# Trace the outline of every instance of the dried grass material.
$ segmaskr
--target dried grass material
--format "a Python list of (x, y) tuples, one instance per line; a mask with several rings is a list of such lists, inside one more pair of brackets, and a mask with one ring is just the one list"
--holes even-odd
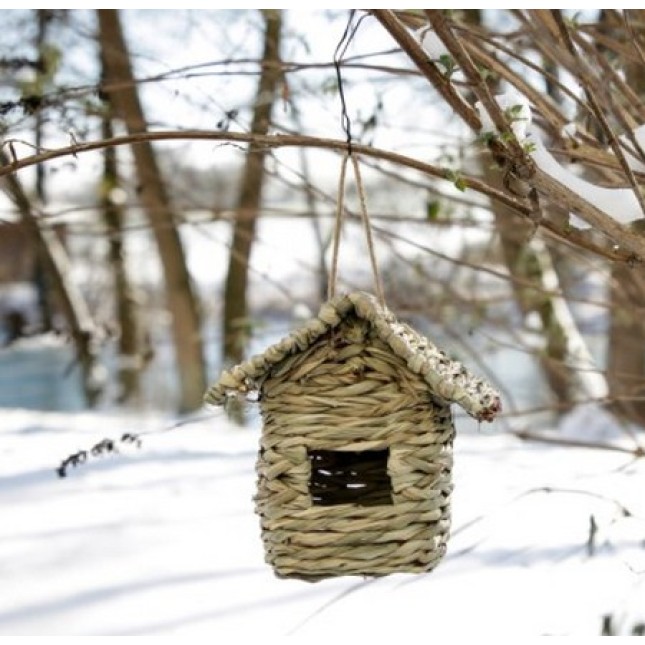
[[(460, 363), (450, 359), (430, 341), (405, 324), (399, 322), (389, 310), (379, 304), (372, 295), (362, 292), (356, 292), (341, 296), (337, 296), (323, 305), (318, 316), (261, 354), (221, 374), (220, 379), (210, 388), (205, 397), (207, 403), (218, 405), (224, 404), (228, 396), (235, 394), (247, 395), (250, 391), (259, 391), (269, 371), (279, 369), (282, 374), (303, 363), (301, 354), (322, 336), (337, 327), (349, 316), (369, 323), (374, 336), (382, 341), (382, 346), (373, 348), (371, 356), (387, 369), (387, 360), (383, 360), (384, 356), (393, 353), (404, 361), (412, 374), (419, 375), (433, 393), (449, 403), (457, 403), (469, 414), (479, 420), (492, 420), (501, 410), (499, 393), (487, 383), (473, 375)], [(347, 339), (361, 343), (361, 325), (354, 330), (346, 329)], [(359, 350), (350, 346), (345, 351), (349, 354)], [(316, 369), (316, 365), (308, 364), (303, 370)], [(334, 370), (334, 378), (345, 375)], [(348, 363), (347, 370), (351, 373), (352, 366)], [(325, 366), (321, 364), (320, 369), (325, 370)]]
[[(205, 396), (208, 403), (224, 404), (228, 396), (258, 392), (263, 422), (261, 447), (257, 463), (258, 485), (255, 508), (260, 516), (266, 559), (280, 576), (313, 580), (346, 574), (383, 575), (395, 572), (420, 572), (432, 570), (445, 554), (450, 524), (450, 512), (453, 427), (449, 403), (456, 402), (476, 419), (491, 420), (500, 410), (499, 394), (406, 325), (402, 324), (370, 295), (359, 292), (331, 299), (320, 310), (319, 316), (261, 354), (221, 375)], [(342, 488), (363, 487), (365, 497)], [(363, 453), (355, 458), (347, 458), (348, 453)], [(333, 456), (335, 451), (347, 453), (344, 457)]]
[[(389, 351), (368, 322), (351, 315), (306, 350), (285, 360), (262, 384), (260, 404), (264, 423), (257, 469), (259, 481), (255, 507), (260, 516), (267, 560), (280, 576), (312, 579), (349, 574), (382, 575), (398, 571), (419, 572), (433, 568), (444, 554), (449, 531), (453, 429), (449, 408), (432, 395), (422, 377), (411, 373), (405, 361)], [(312, 451), (388, 451), (387, 470), (391, 503), (366, 507), (359, 503), (316, 506), (311, 495), (312, 465), (308, 453)], [(364, 484), (374, 494), (375, 479)], [(354, 472), (353, 482), (369, 473)]]

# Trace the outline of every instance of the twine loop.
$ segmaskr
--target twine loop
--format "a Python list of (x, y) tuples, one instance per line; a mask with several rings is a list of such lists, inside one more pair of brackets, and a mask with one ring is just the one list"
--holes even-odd
[(341, 236), (342, 222), (345, 211), (344, 205), (346, 184), (347, 166), (349, 160), (351, 159), (355, 179), (359, 197), (360, 209), (370, 260), (376, 295), (381, 306), (385, 307), (384, 291), (380, 274), (377, 263), (371, 224), (367, 209), (366, 197), (364, 185), (361, 177), (359, 159), (349, 150), (344, 156), (341, 165), (334, 227), (332, 261), (328, 290), (328, 299), (335, 297), (338, 272), (339, 251)]

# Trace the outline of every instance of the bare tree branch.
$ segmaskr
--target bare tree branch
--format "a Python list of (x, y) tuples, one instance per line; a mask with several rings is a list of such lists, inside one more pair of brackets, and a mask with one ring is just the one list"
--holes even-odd
[(455, 89), (449, 79), (441, 73), (439, 69), (428, 57), (419, 44), (409, 33), (405, 27), (391, 10), (372, 10), (371, 12), (392, 36), (423, 74), (452, 108), (475, 132), (481, 130), (481, 122), (476, 112)]

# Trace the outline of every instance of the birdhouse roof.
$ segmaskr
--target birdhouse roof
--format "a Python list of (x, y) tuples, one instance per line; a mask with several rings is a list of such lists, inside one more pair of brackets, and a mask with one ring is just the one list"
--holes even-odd
[(247, 393), (259, 389), (263, 380), (273, 367), (289, 356), (304, 351), (319, 339), (322, 335), (338, 326), (345, 319), (353, 315), (369, 322), (379, 338), (398, 356), (405, 361), (410, 371), (422, 377), (434, 395), (450, 403), (457, 403), (470, 415), (479, 420), (492, 420), (501, 410), (500, 395), (491, 385), (473, 375), (460, 363), (451, 359), (430, 341), (406, 324), (399, 322), (387, 308), (379, 304), (374, 296), (363, 292), (355, 292), (335, 297), (323, 304), (317, 316), (262, 353), (222, 373), (218, 381), (210, 387), (205, 397), (206, 404), (222, 405), (228, 396)]

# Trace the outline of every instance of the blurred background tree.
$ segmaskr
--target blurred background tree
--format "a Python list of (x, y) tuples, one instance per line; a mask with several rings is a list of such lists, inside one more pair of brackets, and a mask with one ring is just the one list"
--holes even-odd
[[(645, 424), (642, 260), (645, 250), (640, 223), (645, 162), (639, 128), (645, 119), (643, 92), (643, 11), (454, 10), (345, 12), (297, 11), (17, 10), (3, 13), (9, 27), (0, 56), (0, 109), (3, 143), (0, 242), (3, 257), (27, 257), (29, 262), (0, 261), (0, 302), (6, 347), (0, 355), (0, 384), (25, 360), (26, 381), (37, 381), (45, 333), (56, 330), (62, 346), (57, 386), (84, 393), (84, 400), (66, 396), (53, 406), (126, 405), (190, 411), (199, 407), (204, 386), (225, 363), (236, 362), (279, 337), (320, 304), (325, 285), (338, 170), (346, 143), (341, 121), (340, 78), (356, 154), (360, 154), (389, 306), (496, 383), (505, 394), (506, 426), (525, 433), (554, 424), (562, 413), (590, 403), (602, 405), (628, 423)], [(342, 289), (371, 288), (370, 272), (358, 223), (355, 188), (350, 185), (341, 256)], [(52, 407), (40, 390), (0, 400), (1, 405)], [(47, 161), (47, 151), (95, 141), (104, 143)], [(332, 56), (346, 28), (350, 39), (337, 73)], [(499, 94), (518, 97), (515, 104), (496, 102)]]

